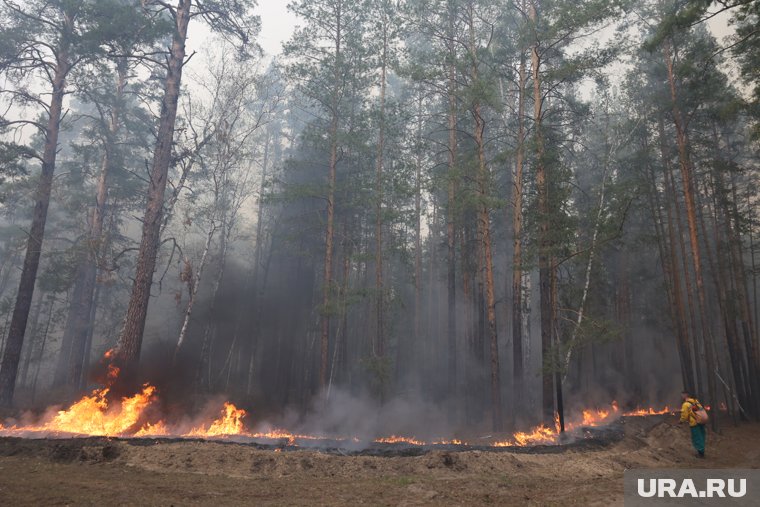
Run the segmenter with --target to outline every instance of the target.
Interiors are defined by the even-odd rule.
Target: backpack
[[[697,424],[706,424],[709,420],[708,414],[702,405],[698,402],[694,403],[691,403],[691,412],[694,417]]]

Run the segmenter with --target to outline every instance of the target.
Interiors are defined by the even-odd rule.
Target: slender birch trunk
[[[184,343],[194,307],[196,301],[196,297],[201,283],[203,274],[216,230],[217,226],[213,220],[208,231],[200,260],[195,270],[192,269],[189,259],[185,259],[186,273],[189,278],[187,282],[190,288],[189,293],[189,300],[184,313],[183,322],[178,337],[174,352],[173,361],[176,364],[179,353]]]
[[[522,246],[523,204],[523,179],[525,147],[525,100],[527,81],[526,57],[521,51],[518,78],[518,109],[517,118],[518,124],[516,154],[512,199],[513,203],[513,254],[512,277],[512,325],[513,355],[513,396],[514,402],[513,413],[516,418],[524,409],[523,403],[524,391],[523,336],[522,330],[523,322],[523,286],[522,282],[523,274]]]

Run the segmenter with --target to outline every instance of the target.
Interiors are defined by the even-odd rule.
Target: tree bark
[[[330,153],[328,173],[328,186],[325,239],[325,252],[323,272],[322,305],[320,316],[321,317],[319,387],[324,391],[327,387],[329,367],[329,345],[331,301],[334,225],[334,209],[336,178],[336,169],[338,158],[338,147],[339,97],[341,41],[342,23],[342,2],[338,1],[335,7],[336,11],[335,27],[336,33],[335,39],[334,80],[334,87],[332,95],[332,106],[330,128]]]
[[[521,52],[518,76],[518,109],[517,118],[518,124],[515,168],[512,199],[513,203],[513,254],[512,277],[512,326],[513,356],[513,414],[516,419],[523,411],[524,370],[523,361],[523,337],[522,333],[523,319],[522,307],[523,303],[523,288],[522,283],[523,271],[522,262],[523,184],[524,155],[525,147],[525,98],[527,82],[526,56]]]
[[[500,431],[503,425],[502,420],[500,368],[496,319],[493,260],[491,235],[490,214],[488,199],[489,174],[485,156],[484,133],[486,124],[482,114],[482,108],[480,98],[476,96],[472,108],[475,123],[474,130],[474,137],[478,160],[476,179],[478,198],[478,209],[477,213],[478,235],[482,248],[486,306],[485,310],[489,336],[492,425],[494,431]],[[475,45],[474,20],[474,8],[471,4],[469,14],[469,30],[470,34],[469,49],[471,64],[471,76],[473,83],[477,83],[479,79],[479,73],[477,55]]]
[[[19,287],[0,368],[0,406],[8,407],[12,405],[20,357],[32,301],[41,254],[58,148],[58,141],[66,79],[72,65],[69,59],[69,46],[73,20],[67,15],[64,22],[66,33],[62,34],[61,41],[56,56],[56,63],[51,82],[52,90],[48,121],[45,132],[42,166],[34,198],[35,202],[23,266],[19,282]]]
[[[704,360],[704,341],[700,342],[699,328],[697,324],[697,315],[695,301],[695,292],[693,288],[692,275],[689,266],[689,254],[684,237],[684,231],[681,206],[677,191],[674,173],[669,163],[665,163],[665,169],[666,173],[665,178],[666,189],[671,189],[666,192],[672,196],[668,203],[672,203],[675,222],[674,232],[677,236],[681,267],[683,274],[688,313],[693,347],[695,370],[696,391],[698,396],[702,396],[705,385],[702,364]]]
[[[673,64],[670,52],[670,41],[664,45],[664,54],[672,103],[673,120],[675,125],[688,225],[693,267],[695,275],[700,317],[704,341],[707,375],[708,396],[706,404],[717,402],[717,392],[715,378],[717,367],[713,353],[714,340],[707,319],[707,305],[702,268],[701,253],[698,236],[697,214],[692,181],[692,173],[693,169],[689,155],[688,140],[684,127],[680,108],[678,104]],[[713,430],[717,431],[718,427],[717,417],[711,418]]]
[[[137,370],[146,320],[152,282],[158,254],[166,185],[172,156],[173,135],[185,55],[185,45],[190,17],[191,0],[178,0],[174,20],[176,24],[168,60],[158,132],[152,166],[150,172],[146,206],[142,227],[142,235],[137,257],[135,277],[122,330],[118,340],[116,360],[122,367],[121,384],[127,389],[134,387],[137,379]]]
[[[554,394],[553,375],[551,371],[552,327],[552,305],[551,286],[552,268],[550,256],[551,252],[548,182],[544,158],[544,143],[542,131],[542,111],[543,99],[541,87],[539,43],[537,39],[531,49],[532,76],[533,80],[535,139],[536,161],[536,185],[538,196],[538,250],[541,338],[541,345],[543,362],[542,383],[542,419],[545,425],[551,427],[554,420]],[[536,6],[537,2],[533,0],[530,5],[529,15],[535,31],[538,19]]]

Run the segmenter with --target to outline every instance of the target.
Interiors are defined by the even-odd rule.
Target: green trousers
[[[704,424],[698,424],[690,428],[691,432],[691,437],[692,443],[695,449],[699,452],[703,453],[705,449],[706,431]]]

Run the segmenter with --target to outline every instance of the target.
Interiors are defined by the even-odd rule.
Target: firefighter
[[[691,433],[691,440],[694,448],[696,449],[698,458],[705,458],[705,452],[706,430],[705,424],[700,415],[706,412],[700,402],[687,391],[681,393],[683,402],[681,410],[680,423],[688,422]]]

